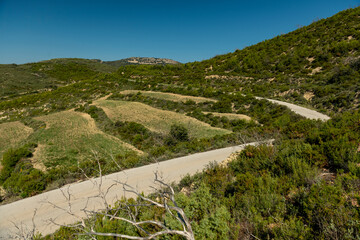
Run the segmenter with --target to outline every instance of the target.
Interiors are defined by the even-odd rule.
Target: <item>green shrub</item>
[[[189,141],[189,137],[188,130],[187,128],[181,125],[175,124],[171,126],[170,132],[170,136],[174,138],[175,140],[183,142],[184,141]]]
[[[26,146],[16,149],[10,149],[5,152],[2,159],[1,164],[3,167],[1,171],[0,172],[0,183],[2,183],[8,178],[9,178],[17,163],[23,158],[30,157],[32,156],[32,152],[29,150],[29,146],[27,144]]]
[[[46,185],[45,176],[41,171],[32,167],[31,163],[25,162],[17,165],[9,178],[7,178],[3,185],[4,188],[7,192],[7,194],[14,195],[19,195],[24,198],[30,196],[34,195],[41,192],[45,189]]]

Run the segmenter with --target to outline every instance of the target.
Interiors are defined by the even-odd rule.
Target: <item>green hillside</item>
[[[241,88],[245,92],[249,92],[258,95],[278,98],[311,105],[317,108],[324,108],[335,112],[358,107],[360,96],[360,7],[343,11],[327,19],[323,19],[315,22],[310,25],[289,33],[228,54],[217,56],[211,59],[196,63],[187,64],[187,67],[197,72],[203,71],[213,86],[232,85],[234,90]],[[223,79],[219,76],[228,76]]]
[[[45,61],[20,65],[12,64],[5,64],[0,65],[0,83],[2,87],[0,90],[0,100],[2,100],[16,97],[20,95],[24,95],[55,90],[58,88],[78,81],[91,79],[101,73],[112,72],[117,69],[109,65],[101,64],[98,60],[76,59],[54,59]]]

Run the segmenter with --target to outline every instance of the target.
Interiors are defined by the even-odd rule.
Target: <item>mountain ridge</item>
[[[170,59],[165,58],[145,57],[131,57],[127,58],[118,60],[110,61],[102,61],[102,63],[111,65],[117,67],[123,66],[126,65],[158,65],[177,64],[181,64],[180,62]]]

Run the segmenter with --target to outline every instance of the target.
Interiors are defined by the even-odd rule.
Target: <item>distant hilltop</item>
[[[114,61],[103,61],[103,63],[108,64],[113,66],[118,67],[126,65],[142,65],[144,64],[149,65],[162,65],[175,64],[179,64],[181,63],[170,59],[163,58],[145,57],[132,57],[128,58]]]

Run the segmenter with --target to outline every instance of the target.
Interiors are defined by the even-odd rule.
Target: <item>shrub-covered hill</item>
[[[218,56],[204,61],[172,66],[129,66],[121,67],[118,71],[126,76],[149,83],[153,86],[161,81],[171,84],[183,85],[188,89],[197,89],[196,94],[204,95],[213,90],[220,92],[238,92],[251,93],[255,95],[283,99],[335,113],[350,109],[355,109],[359,107],[360,89],[360,7],[343,11],[329,18],[317,21],[308,26],[300,28],[290,33],[273,38],[235,52]]]
[[[0,64],[0,85],[2,86],[0,90],[0,100],[18,97],[17,96],[37,93],[47,91],[51,91],[63,86],[79,81],[93,78],[99,74],[113,72],[117,68],[103,64],[99,60],[77,59],[53,59],[35,63],[31,63],[19,65],[13,64]]]
[[[79,81],[93,78],[102,73],[113,73],[119,66],[132,65],[153,65],[180,64],[180,63],[169,59],[157,58],[145,58],[136,57],[113,61],[102,61],[98,59],[64,58],[53,59],[34,63],[23,64],[19,65],[15,64],[0,64],[0,83],[2,87],[0,90],[0,100],[8,99],[27,94],[54,90],[62,86]]]
[[[308,26],[301,28],[289,33],[228,54],[220,55],[205,61],[188,64],[189,69],[206,72],[207,78],[212,79],[213,85],[230,84],[236,89],[241,89],[255,94],[274,97],[283,97],[292,101],[307,103],[319,108],[325,108],[330,110],[339,111],[358,107],[360,95],[360,7],[343,11],[329,18],[317,21]],[[244,76],[239,79],[235,76]]]

